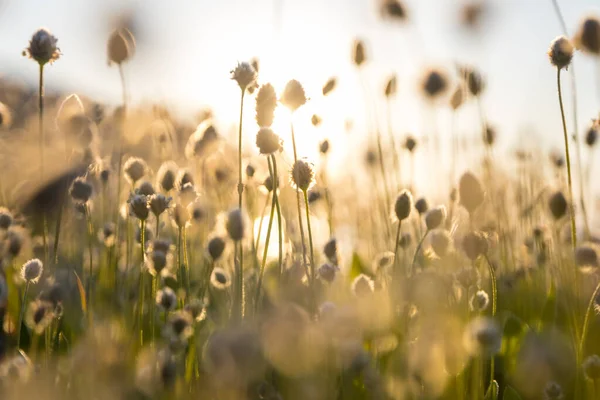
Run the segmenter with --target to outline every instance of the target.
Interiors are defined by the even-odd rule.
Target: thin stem
[[[394,189],[395,191],[400,184],[399,174],[400,172],[400,167],[398,151],[395,141],[394,136],[392,123],[391,110],[392,106],[390,97],[388,97],[386,103],[387,107],[388,133],[390,142],[390,146],[393,151],[393,164],[395,181],[395,185]]]
[[[283,240],[282,217],[279,199],[279,195],[277,191],[279,182],[277,166],[275,155],[271,155],[272,162],[273,166],[273,175],[274,179],[273,192],[274,200],[277,214],[278,232],[278,266],[279,278],[280,280],[283,273]],[[305,270],[306,272],[306,265]]]
[[[158,282],[157,281],[157,276],[156,274],[152,277],[152,281],[151,304],[152,304],[151,309],[151,340],[153,344],[155,340],[155,329],[156,307],[156,298]]]
[[[315,277],[315,267],[314,256],[313,243],[311,225],[310,220],[309,205],[307,193],[307,189],[303,191],[304,197],[306,214],[308,233],[309,237],[310,253],[311,267],[310,269],[312,282],[312,286],[314,287]]]
[[[243,121],[243,110],[245,90],[242,90],[241,95],[240,110],[239,121],[238,144],[238,170],[239,174],[238,179],[238,207],[242,210],[242,204],[243,190],[244,188],[242,180],[243,179],[242,174],[242,129],[243,129],[242,125]]]
[[[190,289],[190,269],[188,257],[187,242],[187,230],[185,226],[182,229],[183,251],[184,272],[185,276],[185,284],[186,296],[186,300],[189,299]]]
[[[245,93],[245,88],[242,88],[241,95],[239,121],[238,144],[238,188],[237,186],[238,194],[238,206],[241,211],[242,209],[243,195],[244,185],[243,187],[242,162],[242,142],[243,120],[243,109]],[[235,244],[236,257],[237,261],[235,266],[237,281],[237,302],[239,302],[239,313],[238,317],[242,318],[244,314],[244,308],[243,265],[243,247],[241,242]]]
[[[140,346],[143,347],[144,340],[143,335],[143,308],[145,300],[145,288],[144,279],[145,275],[144,264],[145,256],[144,252],[145,234],[146,223],[145,220],[140,220],[140,229],[141,249],[140,254],[141,258],[140,271],[140,282],[139,289],[140,293],[138,293],[139,299],[139,308],[138,312],[139,328],[139,332]]]
[[[302,248],[303,263],[305,267],[305,270],[308,270],[307,264],[306,243],[305,245],[304,231],[302,219],[302,215],[300,201],[300,190],[296,187],[297,210],[299,223],[300,234],[301,238]],[[291,132],[293,148],[294,158],[294,163],[298,162],[297,154],[295,136],[294,130],[293,121],[291,121]]]
[[[262,285],[268,250],[268,249],[274,216],[275,208],[275,196],[273,196],[269,220],[267,228],[267,234],[264,247],[262,261],[259,273],[256,291],[255,300],[255,314],[257,311],[259,306],[260,296]]]
[[[21,349],[20,348],[21,330],[25,309],[25,304],[27,296],[30,283],[31,282],[27,281],[26,284],[21,303],[21,308],[19,316],[19,319],[17,327],[17,350]]]
[[[414,269],[418,255],[419,254],[425,239],[431,230],[427,229],[426,230],[424,234],[421,238],[418,244],[414,254],[410,269],[409,274],[407,274],[409,277]]]
[[[40,167],[40,173],[41,183],[44,179],[45,157],[44,159],[45,154],[44,150],[45,144],[44,119],[44,80],[43,75],[44,65],[40,63],[39,68],[39,93],[38,97],[39,117],[38,121],[39,137],[39,145]]]
[[[159,239],[159,234],[160,220],[160,216],[158,213],[156,216],[156,220],[155,235],[156,239]]]
[[[586,311],[582,330],[582,334],[579,345],[578,350],[578,360],[582,359],[585,343],[589,327],[589,325],[592,314],[596,300],[596,299],[600,294],[600,283],[598,283],[589,301]]]
[[[262,228],[264,219],[264,215],[270,199],[271,199],[272,202],[272,195],[268,192],[260,215],[259,227],[257,235],[255,239],[255,248],[258,248],[258,244],[262,233]]]
[[[560,77],[561,69],[557,67],[557,80],[558,94],[563,128],[565,148],[568,182],[570,205],[571,234],[572,245],[575,250],[577,243],[577,237],[576,230],[575,217],[573,203],[572,179],[571,174],[571,168],[569,148],[569,142],[566,124],[565,120]]]
[[[492,288],[492,317],[496,316],[497,302],[497,281],[495,272],[493,267],[487,255],[485,255],[485,259],[489,270]],[[492,384],[494,380],[495,359],[493,354],[490,361],[490,384]]]
[[[88,244],[89,269],[86,294],[87,295],[88,315],[90,315],[90,321],[91,319],[91,307],[92,309],[91,300],[92,298],[91,293],[92,287],[91,283],[93,275],[93,235],[94,237],[93,229],[92,220],[90,211],[88,203],[85,205],[86,223],[87,221]]]
[[[394,265],[397,266],[398,264],[398,251],[400,239],[402,222],[400,219],[398,222],[398,227],[397,227],[395,243],[394,248]],[[397,267],[393,269],[397,270]]]

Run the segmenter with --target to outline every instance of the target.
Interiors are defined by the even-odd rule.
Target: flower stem
[[[272,227],[273,223],[275,208],[275,196],[273,196],[272,203],[269,220],[267,228],[267,234],[264,247],[262,261],[259,273],[255,298],[255,315],[259,307],[260,295],[266,262]]]
[[[156,300],[155,302],[157,291],[157,275],[152,276],[152,283],[151,302],[152,306],[151,307],[151,338],[153,344],[155,340],[155,329],[156,307]]]
[[[487,255],[485,255],[485,259],[489,270],[492,288],[492,317],[495,317],[497,308],[497,281],[495,272],[494,268]],[[490,384],[492,384],[494,380],[495,358],[492,354],[490,364]]]
[[[308,273],[306,247],[304,235],[304,231],[302,219],[302,215],[300,201],[300,190],[296,186],[297,209],[299,224],[300,235],[301,237],[302,248],[303,264],[306,272],[308,276]],[[293,148],[294,158],[294,163],[298,162],[297,155],[295,136],[294,130],[293,121],[291,121],[291,132]],[[310,278],[310,279],[312,283],[312,278]]]
[[[416,261],[422,247],[423,243],[430,231],[431,230],[427,229],[426,230],[424,234],[421,238],[418,244],[414,254],[409,273],[408,272],[407,277],[411,275],[416,263]]]
[[[600,283],[598,283],[589,301],[586,311],[583,324],[582,334],[578,348],[578,360],[582,360],[583,353],[586,339],[589,327],[589,325],[592,314],[596,300],[596,299],[600,294]]]
[[[27,296],[30,283],[31,282],[27,282],[25,288],[22,299],[21,304],[21,308],[19,316],[19,319],[17,327],[17,350],[20,350],[21,329],[23,322],[24,315],[25,309],[25,304]]]
[[[303,190],[304,197],[306,214],[308,234],[309,235],[310,257],[311,265],[310,271],[311,273],[312,285],[314,288],[315,274],[315,268],[314,255],[312,235],[309,210],[309,204],[308,199],[307,190]]]
[[[566,124],[565,119],[563,103],[562,97],[561,82],[560,77],[561,69],[557,67],[557,80],[558,94],[563,128],[565,148],[565,152],[567,169],[568,185],[569,193],[570,211],[571,233],[572,245],[575,250],[577,243],[576,225],[575,222],[575,217],[573,203],[572,178],[571,175],[571,166],[569,148],[569,142]]]
[[[275,155],[271,155],[272,162],[273,166],[273,176],[274,186],[273,184],[274,201],[277,214],[278,230],[278,263],[279,279],[281,279],[283,272],[283,236],[282,221],[280,205],[279,199],[279,195],[277,191],[279,182],[277,166]]]
[[[235,245],[236,257],[237,261],[235,266],[236,271],[237,289],[236,287],[237,294],[236,294],[239,310],[235,310],[240,314],[235,317],[243,318],[244,312],[244,293],[243,280],[244,282],[243,273],[243,247],[241,241]],[[243,120],[243,111],[245,92],[245,88],[243,88],[241,92],[238,139],[238,186],[238,206],[241,212],[242,208],[244,184],[243,186],[242,165],[242,142]]]
[[[156,216],[156,220],[155,235],[156,239],[159,239],[159,234],[160,220],[160,216],[158,213]]]
[[[141,261],[140,268],[139,291],[138,295],[139,299],[138,313],[139,323],[139,332],[140,346],[143,347],[144,340],[143,335],[143,308],[145,300],[144,269],[144,261],[145,257],[144,250],[146,221],[141,219],[140,224],[140,233],[141,251],[140,250]]]
[[[88,310],[88,314],[91,321],[91,310],[92,306],[91,304],[92,294],[91,296],[92,285],[91,285],[93,274],[93,228],[91,215],[88,203],[85,206],[86,222],[87,222],[88,244],[89,270],[87,285],[87,290],[86,290]]]

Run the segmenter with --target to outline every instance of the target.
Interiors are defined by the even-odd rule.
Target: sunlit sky
[[[229,78],[229,72],[237,63],[257,56],[261,61],[261,82],[270,81],[280,90],[289,78],[300,79],[312,100],[297,117],[299,126],[307,126],[313,112],[324,115],[325,124],[316,135],[333,137],[343,135],[344,121],[349,118],[355,120],[355,131],[365,131],[364,102],[356,70],[350,62],[352,43],[357,36],[367,43],[369,62],[364,73],[373,99],[380,95],[387,76],[393,72],[398,74],[399,95],[394,103],[393,124],[399,135],[409,132],[418,134],[425,129],[425,108],[416,95],[418,78],[425,66],[438,65],[450,70],[455,61],[471,63],[484,72],[488,82],[483,101],[488,119],[498,129],[501,147],[510,148],[525,143],[549,149],[562,147],[562,134],[556,93],[555,70],[550,66],[546,54],[550,41],[562,32],[550,0],[506,0],[488,1],[489,11],[479,32],[466,31],[459,23],[460,0],[405,0],[410,19],[404,24],[381,21],[375,0],[208,0],[183,1],[150,0],[138,1],[113,0],[93,1],[57,0],[0,0],[0,72],[33,83],[36,76],[36,65],[20,55],[35,28],[46,26],[58,37],[63,57],[47,69],[46,81],[49,87],[86,95],[114,105],[120,101],[121,89],[116,69],[107,65],[105,48],[112,17],[120,12],[133,11],[139,34],[136,58],[125,66],[129,89],[134,102],[164,102],[185,117],[210,104],[220,125],[232,129],[238,110],[239,90]],[[600,105],[595,89],[594,72],[599,67],[588,57],[579,53],[576,58],[579,92],[580,128],[594,116]],[[600,13],[598,0],[562,0],[561,5],[571,34],[582,16],[590,12]],[[323,99],[320,94],[321,87],[330,75],[339,77],[339,86],[331,97]],[[316,149],[314,136],[311,141],[302,141],[300,148],[308,152]],[[476,128],[465,124],[465,134],[477,135]],[[448,124],[442,112],[437,124]],[[247,118],[252,119],[253,110],[248,109]],[[569,84],[565,77],[567,97]]]

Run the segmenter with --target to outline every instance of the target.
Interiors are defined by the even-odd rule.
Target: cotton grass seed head
[[[147,166],[146,162],[142,159],[137,157],[129,157],[123,166],[125,177],[132,186],[138,181],[146,174],[147,170]]]
[[[484,201],[484,192],[481,184],[478,178],[470,172],[465,172],[461,177],[459,183],[459,190],[460,204],[472,215]]]
[[[148,218],[149,214],[148,200],[147,196],[140,194],[134,194],[129,200],[129,209],[131,214],[140,220],[144,221]]]
[[[207,247],[207,251],[212,260],[215,261],[219,260],[223,253],[225,248],[225,242],[222,238],[217,236],[209,240]]]
[[[567,199],[561,191],[557,191],[551,195],[548,202],[548,206],[551,213],[555,220],[559,220],[565,216],[567,212],[568,204]]]
[[[548,51],[548,55],[551,63],[553,65],[559,69],[567,68],[571,62],[574,52],[574,48],[570,40],[563,36],[559,36],[552,42]]]
[[[51,64],[61,56],[60,50],[57,46],[57,38],[50,33],[46,28],[42,28],[34,33],[29,43],[29,47],[24,50],[23,54],[36,61],[40,65],[42,66],[48,63]]]
[[[469,303],[470,307],[473,312],[482,312],[486,310],[489,304],[489,297],[487,293],[483,290],[479,290],[473,294],[471,298]]]
[[[293,166],[291,173],[291,183],[300,190],[304,192],[308,191],[309,188],[313,186],[315,182],[314,179],[314,169],[313,165],[305,160],[300,159],[296,161]]]
[[[549,381],[546,385],[544,389],[544,400],[564,400],[564,395],[562,387],[557,383],[553,381]]]
[[[577,49],[596,56],[600,55],[600,19],[596,16],[587,16],[581,23],[575,36],[574,42]]]
[[[167,161],[160,165],[157,175],[157,184],[158,188],[166,192],[170,191],[174,188],[175,180],[176,175],[179,168],[175,162],[171,161]]]
[[[400,221],[407,219],[410,215],[413,204],[412,194],[407,190],[402,190],[396,199],[394,206],[394,210],[396,218]]]
[[[169,208],[172,198],[159,193],[160,194],[154,194],[150,196],[148,201],[150,209],[155,216],[159,216],[160,215]]]
[[[583,364],[583,368],[584,374],[586,378],[595,382],[600,382],[600,357],[594,354],[586,358]]]
[[[263,127],[258,132],[256,138],[256,144],[261,154],[266,155],[272,154],[282,149],[282,141],[278,135],[274,133],[271,128]]]
[[[489,357],[498,353],[501,347],[502,334],[496,322],[490,318],[479,317],[471,321],[466,328],[463,338],[463,343],[467,351],[473,356],[478,356]]]
[[[300,82],[296,80],[290,80],[286,85],[281,95],[280,102],[288,109],[293,112],[305,104],[307,100],[304,89]]]
[[[225,290],[231,286],[231,276],[228,271],[224,269],[219,267],[215,267],[211,275],[210,282],[212,287],[217,290]]]
[[[362,40],[358,39],[354,41],[352,59],[354,64],[359,67],[365,63],[366,59],[367,59],[366,54],[365,46]]]
[[[177,297],[174,291],[170,287],[165,287],[157,292],[156,297],[156,304],[165,312],[171,312],[176,308],[177,304]]]
[[[225,223],[225,227],[229,237],[235,242],[241,241],[243,239],[246,229],[246,223],[245,218],[241,209],[237,208],[228,212],[226,218]]]
[[[444,222],[446,217],[446,210],[445,206],[438,206],[426,212],[425,219],[425,223],[428,230],[432,230],[437,228],[441,226]]]
[[[54,307],[51,303],[40,300],[35,300],[29,304],[29,305],[25,319],[25,324],[37,334],[39,335],[43,333],[53,320],[55,316],[54,311]]]
[[[13,218],[12,214],[7,208],[1,207],[0,208],[0,229],[4,230],[8,230],[10,226],[11,226],[13,222]]]
[[[21,276],[24,281],[28,283],[32,283],[34,284],[38,282],[42,274],[43,270],[43,264],[41,260],[36,258],[27,261],[22,265],[21,270]]]
[[[317,114],[313,114],[311,118],[311,124],[315,127],[316,127],[320,126],[322,122],[322,118],[318,115]]]
[[[135,51],[135,40],[133,35],[129,30],[122,28],[113,31],[109,37],[107,44],[107,56],[109,65],[113,63],[120,65],[130,59]]]
[[[231,72],[231,79],[236,81],[243,92],[251,87],[256,88],[256,80],[258,76],[257,72],[251,64],[247,62],[240,62]]]

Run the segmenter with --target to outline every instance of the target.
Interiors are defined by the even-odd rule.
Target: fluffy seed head
[[[142,159],[137,157],[131,157],[124,163],[123,170],[125,174],[125,178],[133,185],[138,181],[145,175],[147,170],[147,166],[146,162]]]
[[[178,170],[178,166],[172,161],[167,161],[162,164],[159,169],[157,173],[157,186],[164,191],[168,192],[174,188],[175,178]]]
[[[415,138],[411,136],[408,136],[405,140],[404,144],[404,148],[405,148],[411,153],[413,153],[417,145],[417,142]]]
[[[395,95],[397,91],[397,79],[396,75],[392,75],[388,80],[385,87],[384,93],[387,98],[391,97]]]
[[[111,222],[106,222],[102,228],[99,232],[98,237],[101,242],[107,247],[112,247],[115,243],[115,236],[116,228],[115,224]]]
[[[563,400],[564,398],[564,394],[561,386],[557,383],[553,381],[549,381],[546,385],[544,389],[544,400]]]
[[[305,104],[307,100],[303,86],[296,80],[290,80],[286,85],[280,99],[280,101],[282,104],[293,112]]]
[[[407,190],[403,190],[397,197],[394,206],[394,210],[395,214],[399,221],[402,221],[408,218],[412,209],[413,201],[411,193]]]
[[[412,236],[407,232],[403,233],[402,232],[399,242],[399,246],[403,249],[405,250],[411,245],[412,241]]]
[[[594,146],[597,140],[598,135],[598,131],[600,128],[600,120],[595,120],[592,124],[591,126],[586,133],[585,140],[587,146],[592,147]]]
[[[584,244],[577,247],[575,251],[575,262],[578,267],[599,267],[598,259],[598,255],[596,249],[591,245]]]
[[[588,16],[581,23],[575,36],[574,42],[577,49],[584,51],[593,55],[600,55],[600,19],[595,16]]]
[[[170,287],[166,287],[163,289],[158,291],[156,295],[156,303],[163,311],[168,312],[172,311],[176,308],[177,304],[177,297],[174,291]]]
[[[191,216],[189,211],[187,207],[183,206],[181,203],[177,203],[173,209],[173,218],[176,224],[179,228],[184,228],[187,223],[190,220]]]
[[[430,243],[432,248],[437,256],[443,257],[447,254],[450,247],[451,242],[451,238],[449,232],[443,229],[435,229],[431,234],[430,239]]]
[[[0,129],[9,129],[12,123],[12,117],[10,109],[4,104],[0,101]]]
[[[387,17],[387,18],[399,21],[404,21],[406,18],[406,10],[404,5],[398,0],[383,0],[381,7],[381,12],[383,17]]]
[[[457,86],[450,100],[450,104],[453,110],[457,110],[464,102],[464,98],[463,89],[461,86]]]
[[[239,241],[243,239],[245,231],[245,224],[244,217],[241,210],[238,208],[232,210],[227,214],[226,223],[226,229],[229,236],[233,241]]]
[[[325,263],[320,266],[317,272],[320,279],[330,283],[335,279],[336,274],[339,270],[339,268],[338,267],[334,265],[329,263]]]
[[[327,241],[328,242],[324,245],[323,252],[328,260],[330,262],[337,266],[338,262],[337,241],[335,238],[332,238]]]
[[[354,64],[359,67],[364,64],[366,60],[365,47],[364,43],[360,40],[356,39],[354,43],[353,48],[353,52],[352,56]]]
[[[159,216],[160,215],[169,208],[172,198],[166,196],[162,194],[154,194],[149,197],[149,205],[150,209],[155,216]]]
[[[461,177],[459,183],[459,191],[460,203],[471,215],[483,203],[484,197],[484,192],[480,182],[476,176],[470,172],[466,172]]]
[[[160,276],[162,271],[167,267],[168,263],[168,256],[166,252],[161,250],[154,249],[149,255],[146,259],[147,263],[148,270],[152,276]]]
[[[374,289],[374,284],[373,280],[364,274],[361,274],[355,278],[352,283],[351,289],[353,294],[357,297],[361,297],[373,293]]]
[[[275,110],[277,106],[277,96],[274,87],[268,83],[263,85],[262,85],[258,91],[256,98],[256,120],[259,127],[270,127],[273,123]]]
[[[107,50],[108,62],[109,64],[114,63],[119,65],[125,62],[131,58],[135,50],[135,40],[132,33],[123,27],[112,32],[107,43]]]
[[[564,195],[560,190],[552,194],[548,202],[549,209],[555,220],[558,220],[565,216],[567,212],[568,204],[566,199]]]
[[[228,288],[231,284],[231,277],[228,271],[224,269],[219,267],[215,267],[212,272],[210,280],[212,287],[218,290],[224,290]]]
[[[40,300],[36,300],[29,304],[25,321],[26,325],[31,329],[35,331],[38,335],[43,333],[53,320],[55,316],[54,311],[55,309],[52,303]]]
[[[42,28],[34,33],[29,43],[29,47],[22,52],[30,58],[35,60],[38,64],[43,65],[47,63],[52,63],[58,59],[61,55],[60,50],[56,45],[58,39],[51,34],[47,29]]]
[[[478,231],[474,231],[466,234],[462,241],[462,248],[465,253],[469,259],[474,261],[480,256],[488,252],[488,243],[486,238],[484,234]]]
[[[551,64],[560,69],[567,68],[571,62],[574,52],[574,48],[571,42],[567,38],[563,36],[559,36],[551,42],[550,48],[548,54]]]
[[[149,214],[148,201],[147,196],[141,194],[137,194],[132,196],[129,200],[129,208],[132,215],[143,221],[147,219]]]
[[[166,336],[172,341],[176,341],[180,342],[185,341],[190,338],[193,333],[193,322],[191,317],[188,312],[181,311],[177,311],[170,314],[168,320],[165,332]]]
[[[330,143],[328,139],[325,139],[320,143],[319,148],[320,153],[324,155],[328,153],[330,149]]]
[[[294,164],[291,173],[291,181],[299,190],[306,191],[314,185],[314,170],[312,164],[304,160],[297,160]]]
[[[319,115],[315,114],[313,114],[311,118],[311,122],[313,126],[317,127],[322,123],[322,119]]]
[[[0,229],[4,230],[8,230],[8,228],[12,225],[13,219],[12,213],[7,209],[3,207],[0,207]]]
[[[419,214],[419,215],[423,215],[424,214],[429,210],[429,206],[427,200],[423,197],[417,200],[414,205],[415,208]]]
[[[500,330],[495,321],[489,318],[479,317],[470,322],[465,331],[463,338],[463,342],[467,350],[471,355],[489,357],[494,355],[500,351],[502,335]]]
[[[208,242],[207,249],[209,255],[213,261],[217,261],[222,255],[224,251],[225,247],[225,241],[220,237],[214,237]]]
[[[279,136],[273,132],[271,128],[262,127],[258,132],[256,138],[256,144],[259,149],[260,153],[266,155],[272,154],[280,150],[282,146],[282,142]]]
[[[425,216],[425,223],[428,230],[432,230],[437,228],[441,226],[444,222],[446,217],[446,210],[445,206],[438,206],[430,210],[429,210]]]
[[[148,181],[144,181],[139,184],[135,191],[138,194],[142,194],[148,197],[149,197],[155,194],[155,190],[152,184]]]
[[[38,282],[42,274],[43,270],[43,264],[41,260],[36,258],[27,261],[22,265],[21,270],[21,276],[25,282],[30,283],[34,283],[34,284]]]
[[[479,96],[484,89],[485,85],[482,75],[477,71],[469,67],[465,67],[461,72],[461,76],[463,76],[466,82],[467,87],[470,93],[474,96]]]
[[[336,88],[337,84],[337,80],[335,77],[331,77],[325,84],[322,88],[322,92],[323,96],[327,96],[329,94]]]
[[[91,196],[93,191],[92,184],[88,183],[86,179],[81,177],[77,177],[72,183],[69,192],[72,198],[76,202],[87,203]]]
[[[483,290],[479,290],[470,298],[470,307],[472,311],[477,312],[482,312],[486,310],[489,304],[489,297],[487,293]]]
[[[429,70],[424,76],[422,83],[422,88],[426,96],[430,99],[434,99],[444,94],[448,87],[448,80],[446,76],[442,71],[438,70]]]
[[[236,81],[243,92],[251,87],[255,88],[256,86],[257,72],[251,64],[247,62],[240,62],[231,72],[231,79]]]
[[[592,355],[587,357],[583,364],[583,369],[585,377],[595,382],[600,380],[600,357],[597,355]]]

